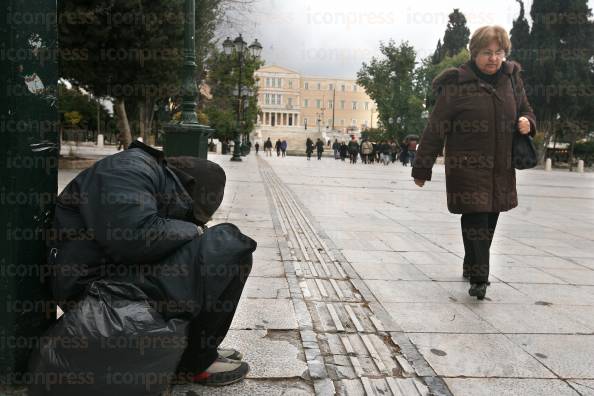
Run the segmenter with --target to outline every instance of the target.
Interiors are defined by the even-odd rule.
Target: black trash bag
[[[96,281],[91,284],[84,298],[73,308],[64,314],[52,328],[42,337],[39,350],[34,353],[30,362],[31,383],[29,389],[29,396],[54,396],[157,395],[166,390],[186,346],[186,330],[188,322],[177,319],[167,321],[149,305],[147,296],[137,287],[130,284],[111,281]]]

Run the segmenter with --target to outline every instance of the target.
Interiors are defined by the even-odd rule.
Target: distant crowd
[[[348,157],[350,164],[356,164],[359,159],[365,164],[381,164],[388,165],[397,161],[401,162],[403,166],[407,166],[414,161],[418,143],[418,136],[414,135],[409,135],[399,144],[392,140],[382,140],[378,142],[373,142],[366,138],[359,142],[354,135],[348,143],[344,141],[340,142],[336,139],[333,143],[329,140],[325,143],[319,137],[315,143],[311,138],[307,138],[305,149],[307,160],[311,160],[314,151],[317,155],[317,159],[321,160],[325,149],[331,149],[334,155],[334,159],[345,161]],[[273,156],[273,147],[278,157],[285,157],[288,146],[287,141],[278,139],[274,145],[269,137],[263,144],[263,148],[266,156]],[[256,154],[258,154],[260,149],[260,143],[255,143]]]

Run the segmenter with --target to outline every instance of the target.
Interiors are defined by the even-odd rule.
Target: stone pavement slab
[[[446,334],[412,333],[410,335],[413,342],[438,374],[447,377],[508,377],[531,378],[555,378],[554,374],[519,346],[510,341],[507,337],[501,334]]]
[[[445,380],[452,393],[458,396],[490,396],[494,395],[501,396],[533,395],[546,396],[578,396],[580,394],[565,382],[560,380],[532,379],[492,378],[477,379],[473,378],[464,379],[450,378]]]

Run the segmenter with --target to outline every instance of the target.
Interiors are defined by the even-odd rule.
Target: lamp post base
[[[231,161],[238,162],[242,162],[242,160],[241,156],[236,157],[234,154],[231,159]]]

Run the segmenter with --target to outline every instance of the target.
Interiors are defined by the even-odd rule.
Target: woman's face
[[[475,62],[479,70],[483,73],[490,75],[495,74],[500,68],[505,57],[505,50],[502,49],[497,41],[493,41],[488,47],[481,49],[475,59]]]

